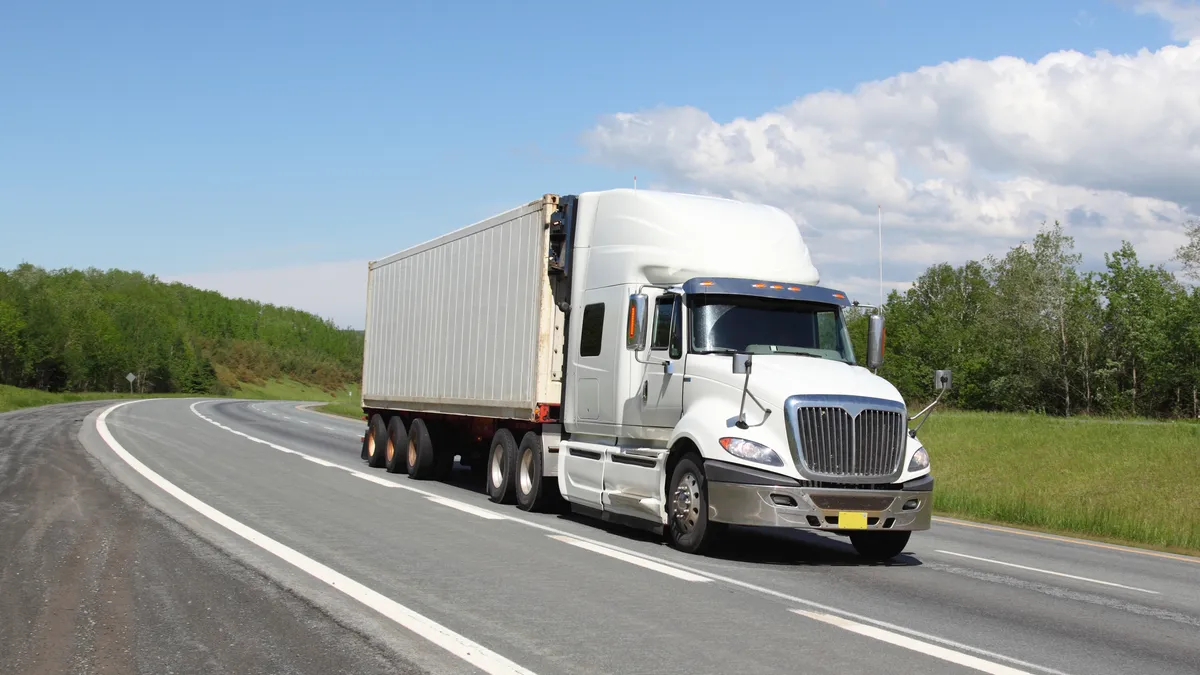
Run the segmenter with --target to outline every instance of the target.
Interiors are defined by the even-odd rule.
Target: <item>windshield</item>
[[[792,354],[824,358],[854,364],[855,358],[840,308],[826,304],[743,296],[693,296],[691,328],[692,350],[697,353],[709,353]]]

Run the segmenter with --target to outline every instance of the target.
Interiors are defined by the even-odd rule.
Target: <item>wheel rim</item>
[[[519,476],[520,487],[523,494],[529,494],[532,490],[532,473],[533,453],[531,449],[526,449],[521,458]]]
[[[503,467],[503,457],[504,451],[502,447],[498,446],[493,451],[490,466],[490,475],[492,486],[497,488],[502,485],[504,476]]]
[[[368,457],[374,457],[376,449],[376,443],[374,433],[368,432]]]
[[[414,439],[410,439],[408,445],[408,461],[410,466],[416,466],[417,453]]]
[[[675,524],[684,533],[690,533],[695,527],[699,517],[699,509],[701,501],[699,482],[693,473],[689,472],[682,477],[673,494],[672,502]]]
[[[388,462],[392,462],[395,454],[395,449],[393,440],[389,437],[386,448],[386,458]]]

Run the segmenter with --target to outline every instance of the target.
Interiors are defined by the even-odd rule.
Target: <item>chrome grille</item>
[[[853,406],[856,415],[839,405],[801,405],[794,408],[796,449],[810,473],[822,476],[871,478],[893,477],[897,473],[904,454],[906,421],[904,414],[899,411]]]

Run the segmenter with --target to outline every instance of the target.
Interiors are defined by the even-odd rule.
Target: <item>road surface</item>
[[[122,632],[99,634],[104,622],[92,620],[92,650],[126,649],[138,663],[164,663],[172,642],[188,637],[196,652],[182,670],[250,672],[724,673],[986,672],[991,673],[1200,673],[1200,560],[941,519],[931,531],[914,535],[907,552],[890,564],[864,564],[841,537],[740,531],[707,558],[678,553],[650,535],[560,514],[530,514],[491,502],[464,479],[449,483],[418,481],[366,467],[359,457],[362,424],[305,410],[292,403],[169,399],[95,408],[65,407],[4,420],[8,428],[57,422],[47,437],[0,437],[0,444],[46,443],[70,460],[60,481],[103,480],[124,506],[82,511],[93,538],[103,538],[112,517],[145,519],[158,533],[128,542],[90,543],[75,550],[124,550],[108,568],[129,568],[134,577],[120,582],[125,608],[152,607]],[[5,610],[5,622],[54,627],[89,593],[102,598],[107,581],[93,569],[68,592],[51,593],[51,605]],[[33,558],[4,559],[3,597],[12,599],[13,570],[62,580],[87,563],[57,560],[51,547]],[[26,664],[71,641],[61,627],[51,635],[0,627],[3,643],[15,637]],[[66,509],[33,495],[18,515]],[[36,456],[5,448],[0,469]],[[23,586],[23,604],[37,604],[38,594]],[[7,523],[2,546],[16,535]]]

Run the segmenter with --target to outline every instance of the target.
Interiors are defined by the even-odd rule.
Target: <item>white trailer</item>
[[[700,552],[729,524],[815,529],[848,535],[860,554],[888,558],[902,551],[911,532],[929,528],[933,481],[926,452],[908,425],[906,405],[895,387],[857,363],[842,314],[850,304],[844,293],[823,287],[795,221],[777,208],[723,199],[643,190],[613,190],[569,196],[547,196],[370,264],[362,400],[368,423],[361,455],[370,465],[418,479],[445,477],[456,458],[485,476],[490,499],[532,510],[568,505],[576,511],[662,532],[681,550]],[[882,316],[871,316],[868,367],[877,369],[882,359]]]

